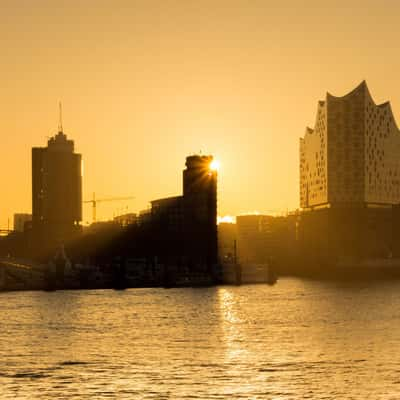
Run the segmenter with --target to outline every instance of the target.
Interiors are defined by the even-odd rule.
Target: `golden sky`
[[[391,100],[395,116],[400,114],[399,0],[345,1],[192,0],[107,0],[0,0],[1,87],[0,92],[1,176],[0,226],[4,227],[13,212],[31,212],[31,147],[45,145],[48,136],[56,134],[58,121],[58,101],[63,100],[64,132],[75,141],[76,150],[83,155],[85,169],[83,185],[84,198],[90,198],[93,191],[100,197],[135,195],[134,202],[99,204],[98,217],[103,220],[127,205],[130,211],[142,210],[152,199],[181,193],[181,175],[186,155],[200,151],[213,154],[222,162],[219,177],[219,215],[234,214],[255,210],[263,212],[298,208],[298,140],[307,125],[313,126],[318,101],[329,91],[337,96],[345,94],[365,79],[376,102]],[[90,220],[91,208],[84,205],[84,221]]]

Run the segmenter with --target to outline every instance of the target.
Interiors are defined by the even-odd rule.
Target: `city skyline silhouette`
[[[119,1],[114,4],[87,2],[54,3],[42,0],[30,4],[7,2],[2,14],[1,36],[7,39],[4,46],[1,130],[7,138],[2,145],[4,152],[0,165],[3,171],[13,165],[13,174],[3,174],[2,183],[7,189],[3,197],[0,226],[4,228],[14,212],[30,212],[29,152],[31,147],[40,146],[55,133],[58,121],[57,101],[62,100],[64,107],[64,131],[75,140],[78,152],[84,155],[84,199],[90,198],[95,191],[99,196],[120,196],[133,195],[137,198],[129,207],[133,212],[145,208],[149,200],[175,193],[181,184],[175,173],[185,155],[200,152],[214,154],[221,162],[220,215],[235,215],[252,210],[293,209],[298,208],[298,138],[302,135],[304,126],[314,124],[315,102],[327,89],[338,95],[346,93],[363,79],[367,80],[378,103],[389,98],[396,116],[400,107],[396,77],[398,59],[392,51],[396,44],[395,16],[398,4],[383,8],[372,2],[339,2],[334,6],[324,7],[313,1],[306,7],[295,1],[272,6],[267,2],[236,2],[233,8],[228,1],[198,3],[170,1],[162,4]],[[118,207],[105,203],[101,213],[104,219],[110,219]],[[83,221],[90,221],[91,208],[85,205]],[[158,162],[164,159],[161,177]]]
[[[399,399],[400,359],[394,350],[400,346],[400,111],[399,0],[337,0],[333,2],[282,0],[0,0],[0,130],[1,134],[0,179],[0,400],[23,399],[219,400],[368,399]]]

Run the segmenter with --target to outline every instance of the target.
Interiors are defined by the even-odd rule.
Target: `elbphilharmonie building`
[[[300,205],[302,211],[298,226],[298,234],[300,246],[308,261],[324,268],[328,265],[334,265],[350,263],[376,262],[381,265],[397,256],[400,264],[400,133],[395,121],[389,101],[378,105],[373,101],[365,81],[343,97],[334,96],[328,93],[323,101],[318,102],[316,121],[313,129],[307,128],[304,137],[300,139]]]
[[[400,203],[400,133],[395,121],[389,102],[377,105],[371,96],[365,81],[349,93],[339,98],[327,93],[325,100],[318,103],[315,125],[313,129],[307,128],[304,137],[300,139],[300,206],[304,209],[313,209],[341,205],[365,205],[375,207],[385,207]]]

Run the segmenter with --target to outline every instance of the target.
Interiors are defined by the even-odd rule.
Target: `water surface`
[[[276,286],[259,285],[235,287],[231,286],[195,289],[150,289],[38,292],[0,293],[0,398],[56,399],[178,399],[183,398],[200,399],[324,399],[400,399],[400,282],[324,282],[295,279],[281,279]]]

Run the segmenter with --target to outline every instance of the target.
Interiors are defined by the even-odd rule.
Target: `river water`
[[[287,278],[279,280],[275,286],[259,285],[235,287],[225,286],[210,288],[104,290],[92,291],[18,292],[0,294],[0,398],[45,399],[251,399],[400,399],[400,282],[326,282]]]

